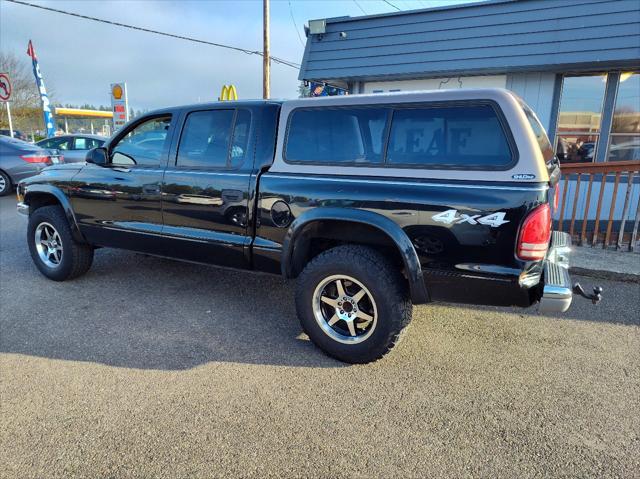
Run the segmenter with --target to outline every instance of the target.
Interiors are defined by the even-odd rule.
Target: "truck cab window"
[[[250,134],[251,118],[251,113],[247,110],[238,110],[234,127],[233,132],[232,144],[230,154],[230,167],[235,168],[241,166],[248,153],[248,146]]]
[[[235,110],[210,110],[189,113],[185,122],[179,145],[177,167],[202,168],[225,168],[228,163],[230,141]],[[240,154],[240,145],[236,150],[236,155]]]
[[[167,135],[170,126],[171,116],[166,117],[154,118],[137,125],[124,136],[118,142],[112,149],[111,156],[111,160],[112,164],[130,166],[134,165],[143,166],[158,166],[163,153],[166,151]]]

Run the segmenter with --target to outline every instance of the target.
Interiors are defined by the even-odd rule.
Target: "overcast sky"
[[[113,26],[45,11],[0,0],[0,49],[4,52],[13,52],[28,65],[30,60],[26,54],[28,40],[32,38],[46,85],[55,92],[54,100],[59,103],[109,105],[109,83],[126,80],[130,105],[136,109],[150,109],[173,105],[216,100],[223,84],[235,84],[240,98],[261,98],[262,64],[261,57]],[[78,1],[31,2],[59,9],[153,29],[241,47],[251,50],[262,50],[262,0],[136,1]],[[303,26],[309,19],[342,16],[356,16],[394,11],[393,7],[380,0],[271,0],[271,54],[297,63],[301,62],[305,39]],[[297,96],[298,70],[272,63],[272,98],[289,98]],[[398,7],[407,10],[468,2],[470,0],[389,0]]]

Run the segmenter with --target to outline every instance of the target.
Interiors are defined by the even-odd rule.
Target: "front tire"
[[[35,210],[29,217],[29,222],[27,232],[27,240],[32,260],[43,275],[50,279],[57,281],[63,281],[80,276],[88,271],[92,264],[94,252],[93,248],[89,245],[76,242],[73,238],[69,223],[63,209],[59,206],[47,206]]]
[[[411,319],[412,307],[406,282],[396,267],[380,253],[374,249],[356,245],[346,245],[333,248],[320,254],[309,263],[298,278],[296,292],[296,309],[303,329],[313,343],[330,356],[348,363],[367,363],[379,359],[391,350],[400,340],[401,334]]]

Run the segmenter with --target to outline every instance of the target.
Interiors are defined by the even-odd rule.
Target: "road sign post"
[[[9,101],[5,101],[6,104],[8,119],[10,134],[11,138],[15,137],[14,136],[14,133],[13,128],[11,114],[10,105]]]
[[[13,139],[14,134],[11,115],[10,102],[12,88],[9,76],[7,73],[0,73],[0,101],[6,103],[10,135]]]

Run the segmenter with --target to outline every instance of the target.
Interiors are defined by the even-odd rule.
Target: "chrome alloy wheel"
[[[316,322],[326,334],[336,341],[346,344],[356,344],[364,341],[371,336],[377,325],[377,307],[372,294],[363,284],[351,277],[344,275],[334,275],[326,278],[318,284],[313,295],[313,311]]]
[[[63,249],[62,242],[59,234],[55,228],[50,223],[42,222],[36,228],[34,237],[36,249],[40,259],[47,267],[55,268],[60,265],[62,259]]]
[[[0,194],[4,192],[8,185],[3,175],[1,173],[0,175]]]

